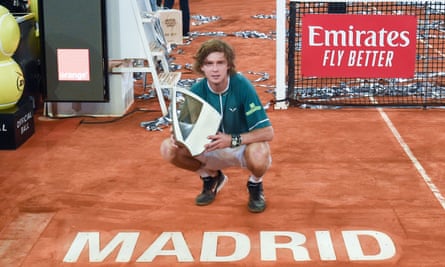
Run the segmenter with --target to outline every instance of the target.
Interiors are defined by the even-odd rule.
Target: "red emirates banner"
[[[414,78],[416,59],[416,37],[417,21],[416,16],[400,15],[353,15],[331,14],[307,14],[303,16],[302,29],[301,71],[303,77],[336,77],[359,78]]]

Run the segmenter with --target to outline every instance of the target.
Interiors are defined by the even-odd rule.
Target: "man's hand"
[[[206,152],[207,151],[213,151],[213,150],[225,148],[230,147],[231,143],[231,135],[225,134],[221,132],[216,133],[218,134],[208,136],[208,139],[212,140],[209,144],[205,145]]]
[[[177,142],[176,138],[175,138],[173,130],[173,127],[170,127],[170,139],[172,144],[172,148],[173,147],[177,149],[183,147],[184,147],[181,143]]]

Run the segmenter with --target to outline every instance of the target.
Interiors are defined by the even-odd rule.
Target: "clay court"
[[[226,169],[229,180],[212,205],[201,207],[194,205],[194,199],[201,189],[201,182],[196,174],[172,167],[160,159],[159,148],[161,141],[169,136],[168,128],[158,131],[148,131],[139,126],[141,122],[155,120],[162,115],[156,98],[145,100],[135,98],[134,104],[124,118],[47,118],[39,108],[35,115],[35,134],[18,149],[0,151],[0,266],[46,267],[53,266],[261,266],[393,267],[445,267],[445,178],[445,152],[445,111],[441,108],[365,108],[303,109],[295,107],[277,111],[271,104],[268,110],[276,135],[271,143],[273,165],[263,180],[268,208],[261,214],[252,214],[247,209],[247,172],[237,169]],[[259,14],[272,15],[277,7],[275,1],[215,1],[193,0],[190,5],[192,15],[221,16],[220,20],[205,24],[191,26],[191,32],[220,32],[256,31],[266,33],[275,31],[275,20],[251,18]],[[275,83],[275,40],[229,36],[223,38],[235,47],[238,70],[254,80],[258,77],[248,72],[268,72],[271,79],[255,83],[263,103],[267,106],[274,98],[270,90]],[[171,53],[177,64],[192,63],[192,57],[198,46],[210,36],[200,36]],[[193,79],[196,75],[183,68],[181,77]],[[135,95],[144,93],[140,81],[136,81]]]

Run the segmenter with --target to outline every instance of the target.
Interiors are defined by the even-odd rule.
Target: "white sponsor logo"
[[[61,72],[59,78],[61,80],[81,81],[87,81],[89,80],[87,72],[77,72],[79,73],[71,72]]]
[[[309,46],[323,46],[346,47],[364,47],[369,48],[382,47],[380,48],[389,47],[408,47],[410,44],[409,31],[397,31],[395,30],[389,31],[383,28],[377,31],[373,30],[355,30],[353,25],[349,25],[349,30],[327,30],[321,26],[309,26]]]
[[[322,66],[338,67],[343,65],[341,64],[346,61],[348,68],[353,66],[358,67],[392,67],[393,63],[394,51],[388,51],[366,50],[352,50],[347,53],[345,58],[345,50],[325,50],[323,55],[323,59]]]

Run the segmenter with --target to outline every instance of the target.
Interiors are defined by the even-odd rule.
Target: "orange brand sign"
[[[90,72],[89,49],[57,49],[58,77],[59,81],[90,81]]]
[[[369,15],[307,14],[303,16],[302,25],[301,71],[304,77],[339,77],[362,78],[410,78],[414,76],[416,57],[416,39],[417,21],[415,16],[395,15]]]

